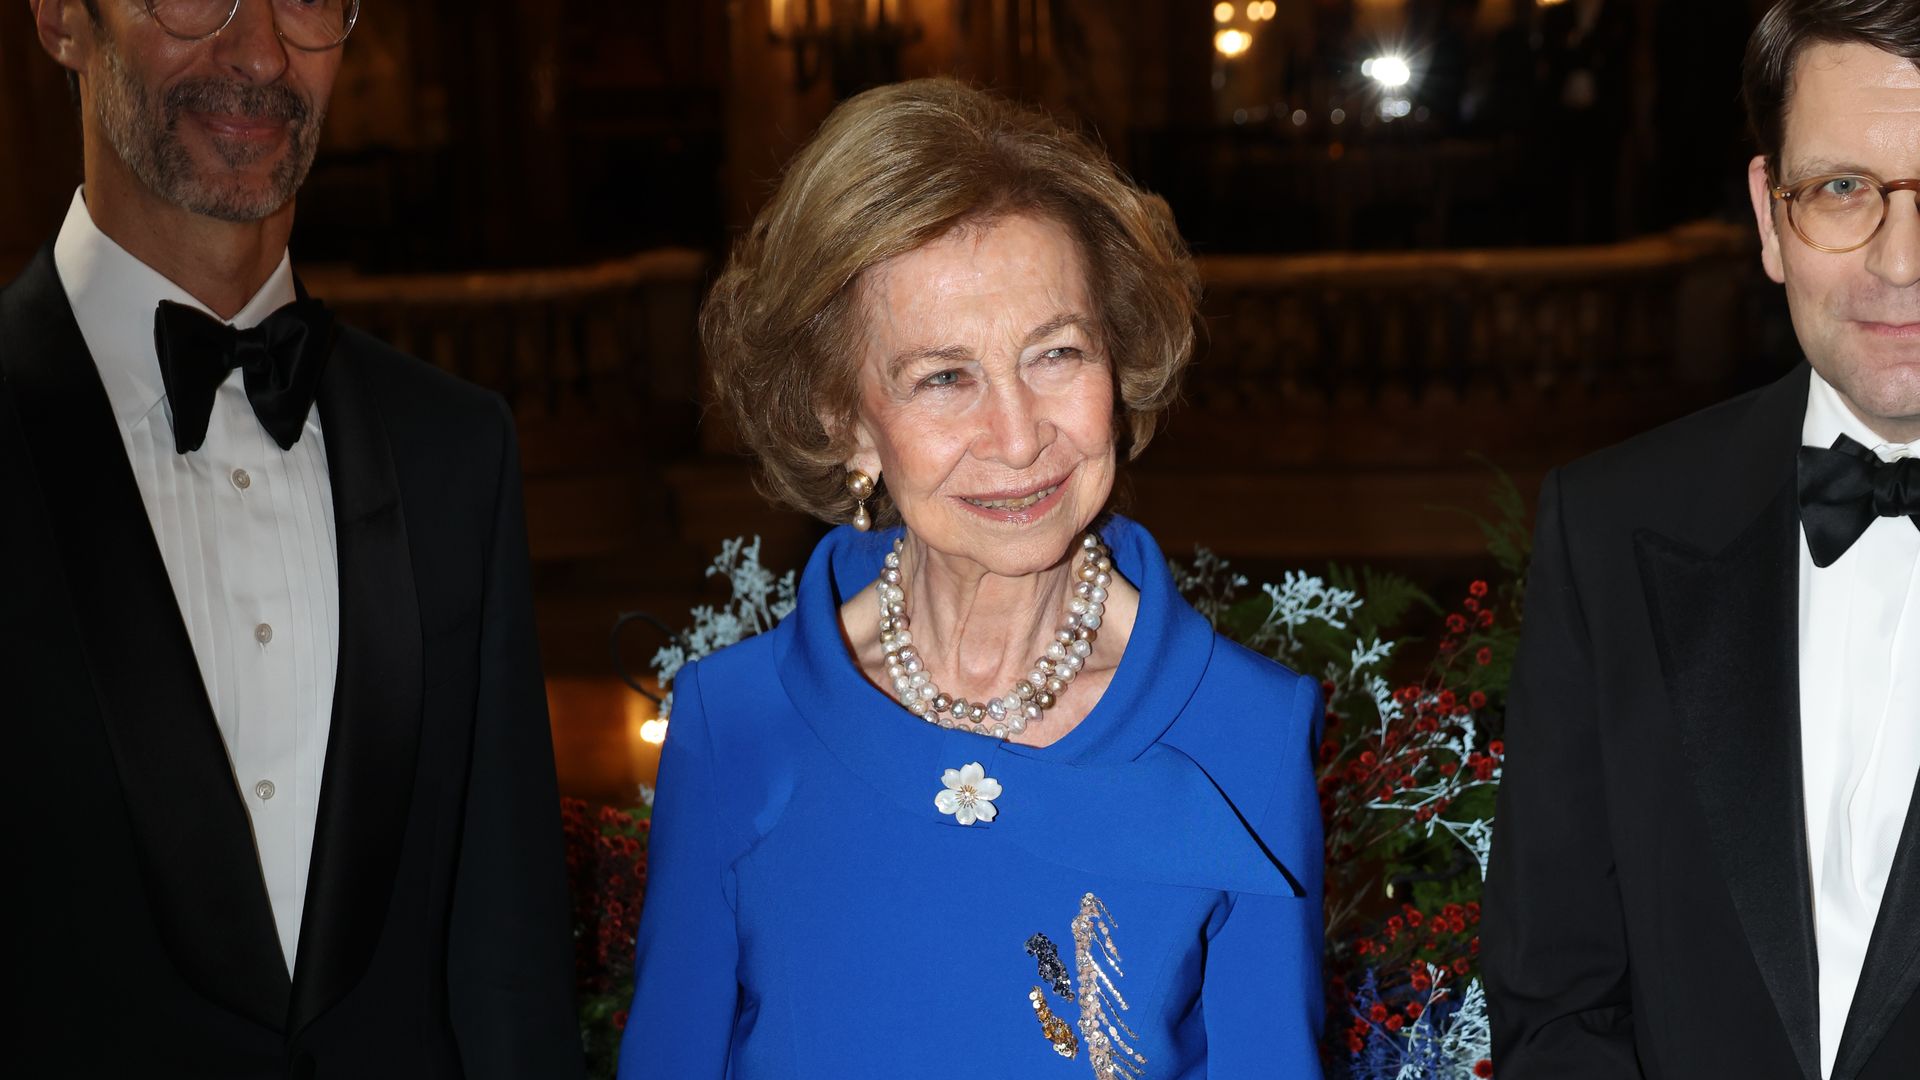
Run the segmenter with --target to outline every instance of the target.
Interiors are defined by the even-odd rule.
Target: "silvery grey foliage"
[[[1475,1080],[1477,1062],[1491,1059],[1491,1035],[1483,988],[1478,979],[1470,980],[1455,1009],[1442,1006],[1455,992],[1448,969],[1427,965],[1431,986],[1421,1017],[1401,1031],[1396,1049],[1403,1055],[1393,1080]]]
[[[1231,634],[1244,644],[1298,670],[1305,668],[1299,630],[1312,622],[1347,631],[1366,601],[1353,590],[1336,587],[1320,576],[1289,570],[1280,584],[1262,583],[1259,587],[1270,606],[1252,631]],[[1498,785],[1502,769],[1497,762],[1484,778],[1464,767],[1427,785],[1405,789],[1392,799],[1369,801],[1368,809],[1408,815],[1428,835],[1441,828],[1474,855],[1484,881],[1491,837],[1492,820],[1455,821],[1438,812],[1471,788]],[[1406,708],[1381,670],[1394,654],[1395,642],[1376,636],[1365,638],[1356,633],[1344,663],[1330,661],[1318,675],[1333,688],[1326,696],[1329,701],[1347,700],[1352,693],[1370,701],[1375,711],[1376,739],[1384,740],[1390,728],[1406,716]],[[1168,561],[1178,589],[1218,628],[1249,579],[1232,570],[1228,562],[1206,548],[1198,548],[1191,563]],[[1423,735],[1424,748],[1465,764],[1474,750],[1476,730],[1472,716],[1460,718],[1458,733],[1438,731]]]
[[[1223,615],[1236,598],[1237,591],[1250,583],[1248,578],[1230,569],[1227,562],[1208,549],[1198,547],[1190,565],[1170,559],[1168,565],[1178,590],[1208,621],[1217,627]]]
[[[796,601],[796,574],[791,570],[778,578],[760,562],[761,538],[756,535],[750,541],[741,536],[723,542],[720,553],[706,571],[706,577],[723,576],[730,584],[731,598],[719,608],[704,604],[691,609],[692,626],[679,633],[655,653],[652,663],[663,694],[659,715],[664,719],[670,715],[672,703],[671,682],[685,664],[770,629],[794,609]]]

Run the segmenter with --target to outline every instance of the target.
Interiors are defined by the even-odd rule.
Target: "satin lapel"
[[[296,1034],[348,991],[365,972],[386,921],[412,797],[422,710],[422,634],[409,542],[389,437],[348,334],[341,335],[325,369],[318,400],[334,496],[340,589],[339,664],[305,912],[297,955],[289,1030]]]
[[[1634,539],[1668,695],[1717,859],[1757,963],[1805,1076],[1818,1078],[1817,964],[1805,822],[1798,700],[1798,522],[1790,476],[1742,534],[1714,556],[1644,530]]]
[[[1833,1080],[1853,1080],[1864,1067],[1880,1042],[1920,986],[1920,789],[1912,800],[1895,853],[1860,976],[1838,1048]]]
[[[106,395],[54,268],[50,249],[44,249],[0,302],[0,370],[13,390],[47,512],[60,541],[63,571],[79,618],[95,696],[125,795],[151,913],[170,957],[187,982],[210,1000],[277,1030],[285,1019],[289,983],[252,837],[252,830],[171,584]]]

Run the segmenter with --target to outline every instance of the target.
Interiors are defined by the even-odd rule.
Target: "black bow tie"
[[[1835,563],[1879,517],[1909,516],[1920,529],[1920,458],[1886,462],[1862,445],[1841,434],[1830,449],[1802,446],[1797,457],[1798,491],[1802,520],[1814,565],[1823,568]]]
[[[239,331],[190,306],[161,300],[155,315],[156,349],[172,415],[177,452],[184,454],[199,449],[206,436],[216,392],[235,368],[243,369],[245,390],[256,417],[282,450],[289,449],[299,440],[307,415],[317,396],[321,372],[332,344],[333,318],[320,301],[306,297],[279,309],[256,327]]]

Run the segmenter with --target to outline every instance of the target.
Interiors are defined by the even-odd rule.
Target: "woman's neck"
[[[916,648],[942,687],[957,697],[978,700],[1005,695],[1016,682],[1022,680],[1049,645],[1064,616],[1075,576],[1070,554],[1056,565],[1032,574],[1010,577],[995,574],[969,560],[940,555],[909,534],[902,556],[903,585]]]
[[[1032,574],[1011,577],[993,574],[979,564],[934,553],[909,533],[902,553],[901,580],[915,650],[941,690],[956,699],[983,702],[1006,694],[1032,670],[1063,623],[1076,579],[1077,545],[1055,565]],[[1103,621],[1091,654],[1068,690],[1044,720],[1009,740],[1043,747],[1077,727],[1103,695],[1129,639],[1138,604],[1138,593],[1115,571]],[[879,596],[877,582],[842,604],[841,625],[849,647],[870,682],[894,697],[879,633]]]

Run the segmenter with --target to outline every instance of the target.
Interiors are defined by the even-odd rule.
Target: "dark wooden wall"
[[[81,177],[78,122],[63,74],[45,55],[33,33],[30,13],[20,4],[11,4],[0,18],[0,281],[8,280],[55,230]]]
[[[1561,61],[1540,34],[1553,20],[1531,0],[1285,0],[1244,63],[1222,63],[1212,51],[1212,4],[1201,0],[896,0],[912,30],[899,48],[843,53],[806,84],[792,47],[770,38],[768,0],[681,0],[635,4],[558,4],[543,0],[368,0],[346,56],[319,160],[303,194],[295,248],[302,260],[379,273],[578,264],[660,246],[694,247],[717,259],[766,198],[783,164],[840,98],[878,80],[946,72],[1036,103],[1086,127],[1143,183],[1168,195],[1189,237],[1201,251],[1383,250],[1600,240],[1653,231],[1714,211],[1738,212],[1738,161],[1743,151],[1736,72],[1745,31],[1766,0],[1604,0],[1615,50],[1606,119],[1568,126],[1539,111],[1541,72]],[[60,73],[34,42],[29,12],[16,2],[0,16],[0,272],[4,277],[52,231],[79,172],[73,115]],[[1449,94],[1479,94],[1473,118],[1436,99],[1433,121],[1361,129],[1371,85],[1357,73],[1358,56],[1405,36]],[[1354,113],[1344,126],[1329,122],[1336,105]]]

